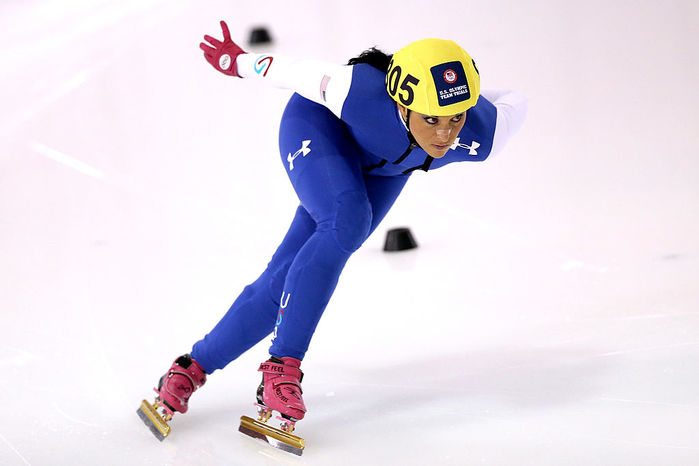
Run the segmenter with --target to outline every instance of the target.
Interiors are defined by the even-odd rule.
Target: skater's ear
[[[403,120],[406,124],[408,123],[407,118],[408,120],[408,109],[404,106],[400,104],[397,104],[399,111]]]

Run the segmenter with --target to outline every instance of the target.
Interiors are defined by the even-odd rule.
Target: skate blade
[[[145,400],[143,400],[141,405],[137,412],[138,415],[147,427],[148,427],[158,440],[162,441],[171,433],[171,428],[153,406]]]
[[[305,447],[305,440],[301,438],[270,426],[262,422],[253,419],[246,416],[242,416],[239,431],[251,437],[263,440],[276,448],[301,456]]]

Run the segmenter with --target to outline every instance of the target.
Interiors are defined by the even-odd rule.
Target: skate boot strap
[[[297,388],[302,395],[303,391],[299,380],[288,376],[281,376],[276,378],[271,382],[273,387],[276,388],[285,385],[291,385]]]
[[[192,383],[194,389],[201,387],[206,381],[206,373],[197,362],[190,358],[181,357],[177,359],[168,372],[168,376],[179,374],[188,378]]]
[[[192,384],[193,390],[195,390],[202,386],[204,384],[198,384],[187,371],[175,370],[171,370],[168,374],[168,379],[172,377],[174,375],[181,375],[187,378],[190,382]]]
[[[297,379],[300,384],[303,378],[303,373],[300,369],[280,363],[276,363],[271,361],[267,361],[260,364],[258,371],[265,373],[276,374],[276,375],[285,376],[292,378]],[[294,383],[289,380],[279,382],[286,383]],[[296,383],[293,384],[297,385]]]

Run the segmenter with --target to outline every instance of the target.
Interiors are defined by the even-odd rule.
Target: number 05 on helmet
[[[412,43],[402,48],[393,55],[386,77],[386,89],[393,100],[415,112],[432,116],[449,116],[464,112],[476,104],[480,94],[479,73],[474,61],[466,51],[453,41],[440,39],[424,39]]]

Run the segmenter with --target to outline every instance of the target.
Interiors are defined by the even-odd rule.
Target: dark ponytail
[[[363,52],[358,56],[350,59],[347,64],[352,65],[363,63],[369,64],[375,68],[386,73],[388,69],[392,56],[385,53],[375,47],[371,47]]]

